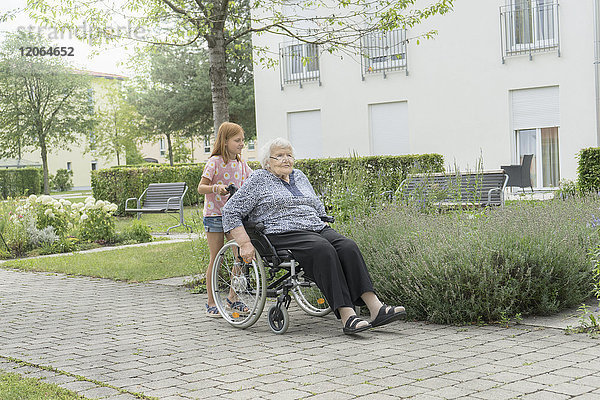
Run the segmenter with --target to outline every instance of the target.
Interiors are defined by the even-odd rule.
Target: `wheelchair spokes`
[[[291,291],[296,303],[308,314],[314,316],[324,316],[331,312],[331,309],[328,304],[322,293],[315,283],[308,280],[301,276],[297,278],[296,284]]]
[[[264,268],[260,259],[249,264],[244,263],[239,256],[239,247],[235,241],[230,241],[223,246],[215,258],[212,276],[213,293],[217,307],[221,315],[231,324],[240,328],[250,327],[260,316],[266,299],[266,292]]]

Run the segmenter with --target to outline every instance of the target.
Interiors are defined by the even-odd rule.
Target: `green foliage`
[[[115,219],[112,215],[117,208],[116,205],[100,200],[94,201],[93,197],[85,202],[80,219],[78,231],[78,236],[81,240],[95,242],[112,242],[115,238]]]
[[[416,169],[435,172],[443,170],[443,156],[436,154],[418,155],[374,157],[335,158],[307,160],[297,160],[294,166],[304,172],[326,204],[332,204],[330,199],[335,198],[340,190],[339,183],[336,179],[345,176],[352,169],[363,187],[378,188],[385,190],[395,190],[408,172]],[[126,167],[105,169],[92,171],[91,182],[94,197],[118,204],[118,214],[123,214],[125,199],[134,197],[138,198],[150,183],[187,182],[188,190],[183,205],[198,204],[203,201],[203,196],[198,194],[196,190],[202,175],[204,163],[170,167],[153,164],[147,164],[141,167]],[[250,167],[254,169],[261,168],[258,162],[249,162]]]
[[[578,154],[578,184],[581,191],[585,193],[592,192],[596,192],[600,191],[600,148],[587,148],[581,150]]]
[[[81,133],[92,131],[95,121],[90,108],[91,102],[90,93],[90,76],[73,73],[66,64],[66,57],[21,57],[19,48],[24,47],[46,47],[50,46],[43,36],[29,32],[20,31],[14,34],[7,34],[0,50],[0,110],[0,153],[5,155],[20,156],[21,152],[27,148],[39,150],[42,157],[44,193],[49,193],[48,169],[47,156],[52,150],[81,140]]]
[[[361,249],[379,294],[389,304],[406,304],[409,317],[439,323],[465,323],[499,321],[520,315],[549,314],[576,305],[589,298],[594,289],[592,267],[588,257],[588,249],[599,240],[588,224],[592,212],[598,208],[598,200],[586,198],[561,201],[519,203],[501,208],[476,211],[458,211],[439,214],[424,214],[411,207],[390,207],[378,213],[338,226],[339,230],[355,240]]]
[[[583,192],[577,183],[577,182],[570,180],[561,180],[559,186],[558,190],[554,191],[554,199],[558,199],[563,200],[568,198],[572,198],[584,196]]]
[[[73,185],[72,180],[73,172],[65,169],[58,169],[55,175],[50,177],[50,182],[51,186],[54,190],[61,191],[68,191],[72,189]]]
[[[123,239],[139,243],[143,243],[152,241],[151,228],[146,224],[140,220],[134,219],[131,224],[126,227],[122,233]]]
[[[15,197],[34,194],[40,194],[42,189],[42,172],[40,168],[20,168],[18,169],[0,169],[0,198],[5,199],[8,197]]]

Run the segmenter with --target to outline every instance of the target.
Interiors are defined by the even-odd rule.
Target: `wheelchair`
[[[242,329],[252,326],[260,317],[265,305],[267,297],[276,298],[277,302],[268,309],[269,328],[276,334],[283,334],[287,331],[290,321],[288,311],[292,297],[302,310],[311,316],[324,316],[332,311],[317,285],[305,276],[304,272],[289,250],[275,249],[264,233],[264,227],[261,223],[255,224],[244,220],[244,226],[255,249],[255,260],[246,264],[239,255],[239,247],[235,240],[228,241],[219,251],[215,259],[212,271],[212,293],[219,312],[230,325]],[[321,217],[326,222],[333,222],[333,217]],[[249,310],[244,310],[244,304]]]

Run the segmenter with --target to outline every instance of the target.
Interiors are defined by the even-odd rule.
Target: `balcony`
[[[310,43],[282,43],[279,50],[280,56],[280,76],[281,90],[284,90],[284,85],[297,84],[301,87],[304,82],[316,81],[321,84],[320,78],[319,57],[318,46]]]
[[[364,81],[366,74],[383,73],[384,79],[387,71],[405,70],[407,74],[406,30],[404,29],[395,29],[390,31],[384,32],[378,31],[366,33],[361,39],[361,66],[362,78]]]
[[[560,57],[559,26],[559,5],[557,0],[520,0],[510,5],[500,7],[500,14],[502,45],[502,62],[504,63],[506,57],[529,55],[531,60],[534,53],[549,52],[556,51]]]

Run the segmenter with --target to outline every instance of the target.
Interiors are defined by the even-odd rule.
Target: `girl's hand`
[[[214,192],[217,194],[222,195],[226,195],[229,193],[226,189],[226,186],[217,184],[218,185],[214,185],[215,187]]]

